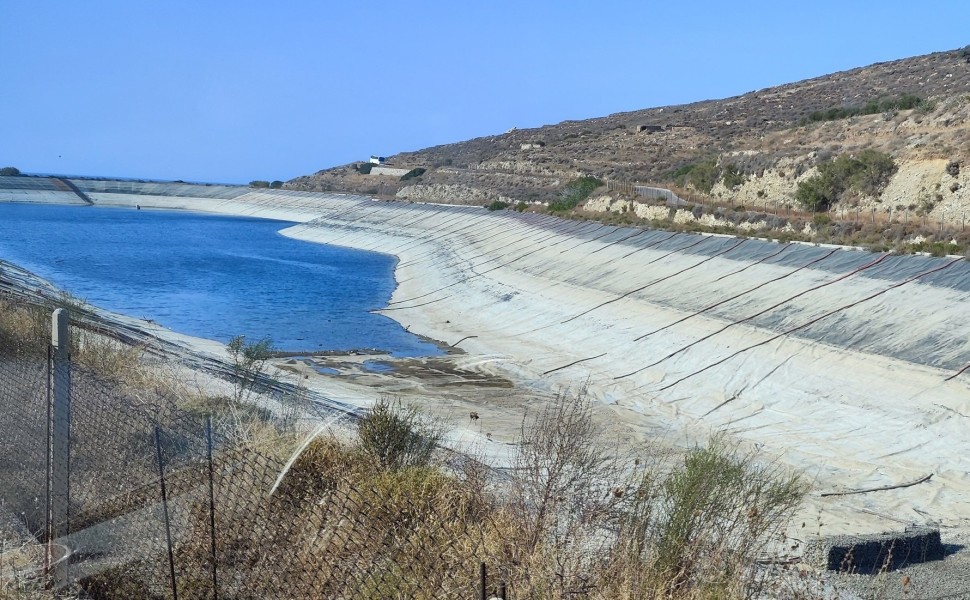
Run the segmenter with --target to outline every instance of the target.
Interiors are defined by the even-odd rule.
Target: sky
[[[536,0],[473,2],[192,1],[188,2],[0,0],[0,166],[17,166],[22,172],[232,183],[291,178],[359,160],[520,129],[626,111],[719,98],[884,61],[959,48],[970,44],[970,15],[964,0],[855,2],[851,0],[802,2],[617,1],[575,2]]]

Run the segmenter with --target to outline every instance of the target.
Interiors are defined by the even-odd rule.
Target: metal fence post
[[[212,425],[211,415],[206,417],[206,430],[209,494],[210,545],[211,561],[212,593],[213,600],[218,600],[217,569],[217,562],[215,512],[214,487],[213,450]]]
[[[51,569],[49,574],[55,588],[64,585],[67,579],[67,565],[63,551],[58,549],[57,540],[67,535],[69,524],[70,460],[71,380],[69,312],[62,308],[52,312],[52,392],[48,426],[51,436],[48,451],[48,473],[49,481],[47,559]]]
[[[161,432],[160,428],[157,424],[154,429],[154,433],[160,482],[164,522],[170,574],[170,579],[172,595],[172,600],[178,600],[177,584],[174,557],[172,537],[165,477],[164,462],[161,441]]]

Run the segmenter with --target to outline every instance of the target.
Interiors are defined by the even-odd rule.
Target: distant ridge
[[[919,202],[920,194],[935,193],[932,211],[970,209],[970,197],[962,180],[946,181],[944,170],[948,163],[967,161],[970,47],[866,66],[718,100],[646,109],[510,132],[388,156],[389,164],[404,168],[422,167],[428,170],[420,176],[405,180],[367,175],[347,164],[289,181],[287,189],[353,192],[431,202],[486,204],[494,201],[535,203],[555,201],[567,181],[582,174],[617,181],[677,188],[685,184],[683,172],[707,160],[718,167],[717,180],[712,190],[692,190],[719,202],[791,206],[798,181],[823,160],[869,148],[894,156],[900,173],[890,186],[892,197],[861,199],[864,206],[877,205],[884,200],[907,206]],[[891,103],[909,96],[920,100],[919,107],[811,123],[813,113],[860,107],[873,102]],[[737,169],[732,178],[723,181],[725,165]]]

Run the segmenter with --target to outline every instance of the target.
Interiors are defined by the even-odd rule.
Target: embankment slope
[[[616,432],[647,442],[661,437],[687,444],[721,430],[807,473],[818,481],[808,509],[820,514],[818,530],[859,533],[885,529],[903,522],[934,522],[966,532],[970,527],[970,477],[963,458],[970,453],[968,375],[958,373],[970,360],[970,326],[963,309],[970,297],[970,265],[964,260],[885,255],[842,249],[616,227],[533,214],[369,200],[361,196],[285,191],[248,191],[231,198],[192,199],[145,195],[91,194],[95,203],[198,210],[298,222],[282,232],[292,237],[397,255],[397,288],[385,313],[417,333],[460,346],[470,367],[497,371],[517,384],[511,395],[587,385]],[[817,492],[894,485],[932,474],[932,479],[916,486],[866,495],[823,497]],[[514,430],[496,434],[511,439]]]

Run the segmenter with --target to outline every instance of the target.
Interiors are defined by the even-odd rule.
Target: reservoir
[[[189,212],[82,206],[0,203],[0,258],[22,266],[86,302],[108,310],[154,321],[179,333],[225,342],[235,335],[245,335],[250,342],[269,336],[277,349],[298,352],[365,350],[379,349],[397,356],[427,356],[441,353],[436,346],[409,333],[396,321],[370,311],[385,307],[395,287],[393,274],[396,257],[294,240],[277,233],[290,223],[252,218],[219,216]]]

